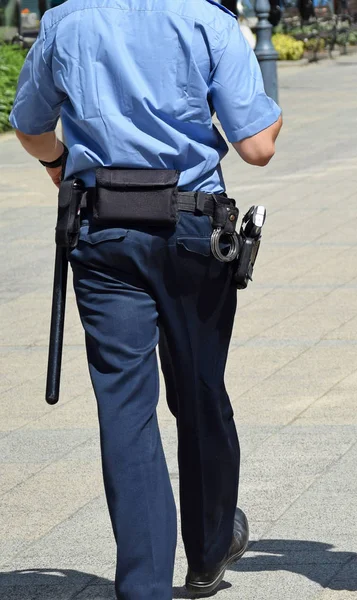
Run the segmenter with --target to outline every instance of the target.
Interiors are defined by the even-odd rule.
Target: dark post
[[[256,27],[257,41],[255,52],[260,65],[263,77],[266,94],[278,103],[277,59],[278,54],[272,43],[272,26],[268,19],[270,11],[270,4],[269,0],[256,0],[255,9],[258,20]]]

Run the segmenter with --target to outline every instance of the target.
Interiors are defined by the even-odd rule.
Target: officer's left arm
[[[62,91],[57,89],[54,82],[51,67],[51,47],[46,47],[46,38],[44,22],[42,22],[39,36],[29,53],[27,57],[19,78],[17,92],[13,108],[10,117],[10,123],[16,130],[17,136],[27,152],[36,158],[47,162],[51,162],[57,159],[63,152],[63,144],[56,138],[55,130],[60,114],[60,108],[66,96]],[[56,184],[60,169],[48,169],[49,174]]]
[[[242,34],[238,23],[234,23],[231,28],[226,47],[211,75],[210,90],[211,101],[227,137],[243,159],[250,164],[265,167],[274,153],[275,140],[282,125],[281,110],[273,100],[266,95],[261,72],[255,55]]]

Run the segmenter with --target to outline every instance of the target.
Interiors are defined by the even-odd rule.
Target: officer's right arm
[[[210,88],[210,93],[213,105],[227,137],[239,154],[247,163],[259,166],[265,166],[275,153],[275,141],[282,125],[281,110],[274,101],[265,94],[261,71],[254,53],[248,45],[237,24],[233,28],[226,48],[212,74]]]

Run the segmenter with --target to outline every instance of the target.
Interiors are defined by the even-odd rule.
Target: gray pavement
[[[216,599],[247,600],[357,600],[357,415],[355,408],[357,387],[357,239],[356,232],[357,144],[357,55],[305,67],[286,67],[280,70],[280,98],[286,119],[275,159],[263,170],[244,165],[232,151],[223,163],[229,192],[237,198],[242,212],[254,203],[265,203],[270,212],[253,285],[239,294],[239,303],[226,378],[235,411],[242,452],[240,504],[250,518],[252,543],[244,558],[228,571]],[[82,333],[71,288],[68,298],[61,401],[55,408],[45,405],[44,394],[54,249],[53,232],[56,213],[56,192],[42,168],[22,151],[12,134],[0,137],[0,324],[0,600],[113,600],[115,550],[103,494],[95,404],[86,367]],[[176,496],[178,487],[175,425],[167,410],[162,386],[159,414],[168,463]],[[177,551],[174,598],[189,598],[183,588],[186,565],[181,539]]]

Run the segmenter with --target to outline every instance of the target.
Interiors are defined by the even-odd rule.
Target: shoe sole
[[[248,546],[249,542],[249,535],[247,541],[247,542],[240,552],[232,556],[227,562],[219,574],[214,581],[207,584],[193,584],[186,581],[186,589],[197,596],[205,596],[210,594],[214,592],[222,581],[225,574],[226,569],[232,564],[238,561],[244,554]]]

